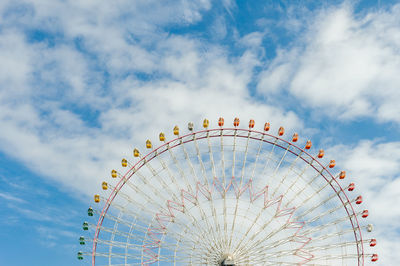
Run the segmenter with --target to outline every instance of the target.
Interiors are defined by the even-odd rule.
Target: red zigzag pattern
[[[243,186],[239,187],[233,176],[231,181],[224,187],[218,179],[214,177],[213,186],[222,196],[228,192],[231,187],[233,188],[236,196],[239,197],[247,190],[249,191],[250,201],[253,202],[263,195],[264,195],[264,208],[267,208],[275,204],[277,205],[275,217],[289,216],[286,222],[286,229],[298,229],[293,236],[293,242],[302,243],[295,255],[303,259],[304,260],[298,263],[301,265],[311,260],[315,256],[303,249],[311,240],[311,238],[299,234],[305,223],[303,222],[289,222],[296,208],[295,207],[283,209],[281,207],[283,195],[278,196],[277,198],[271,199],[268,198],[268,186],[266,186],[256,193],[253,188],[253,183],[251,179]],[[143,252],[151,257],[147,260],[142,262],[142,265],[148,265],[156,262],[159,260],[158,255],[154,250],[158,251],[161,243],[161,236],[167,232],[167,224],[175,217],[174,212],[176,211],[184,213],[185,208],[185,204],[189,202],[193,204],[197,204],[199,195],[203,195],[206,199],[211,200],[212,190],[199,182],[196,185],[196,189],[194,194],[181,188],[181,201],[177,202],[170,200],[167,201],[167,210],[162,210],[156,214],[156,219],[157,225],[150,227],[147,232],[147,236],[148,238],[143,245]]]

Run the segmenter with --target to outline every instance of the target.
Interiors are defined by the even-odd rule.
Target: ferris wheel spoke
[[[174,252],[174,261],[177,257],[177,252],[184,253],[186,252],[183,252],[187,249],[187,245],[185,245],[184,244],[183,249],[180,245],[182,241],[183,238],[184,240],[184,235],[188,232],[188,228],[185,228],[183,232],[179,237],[179,239],[177,239],[177,241],[175,245]],[[185,256],[180,256],[180,259],[183,260],[192,256],[187,256],[183,255]],[[193,249],[191,249],[191,252],[193,252]]]
[[[194,134],[193,139],[194,141],[196,146],[197,156],[198,154],[198,159],[201,163],[202,167],[202,171],[205,182],[206,183],[208,182],[206,177],[205,176],[205,172],[204,165],[201,158],[198,147],[195,135]],[[201,214],[204,220],[205,220],[207,224],[206,226],[209,228],[211,228],[209,224],[208,226],[208,222],[207,219],[204,219],[205,214],[203,210],[202,209]],[[210,232],[215,242],[217,242],[216,240],[216,236],[213,234],[215,233],[214,230],[209,229],[208,231]],[[185,157],[187,158],[189,164],[191,164],[189,155]],[[197,197],[196,199],[196,205],[198,202]],[[215,210],[213,206],[211,205],[212,209]],[[215,214],[215,211],[211,212],[214,214]],[[193,172],[195,172],[194,170],[193,168]],[[212,203],[212,201],[208,201]]]
[[[149,195],[149,193],[144,192],[137,186],[130,182],[126,184],[131,184],[130,187],[135,191],[137,196],[142,196],[145,198],[146,202],[151,204],[157,208],[159,208],[163,209],[166,207],[160,203],[160,200],[157,200]],[[133,197],[132,197],[124,191],[119,190],[118,193],[120,196],[126,200],[126,202],[133,206],[139,206],[142,211],[147,211],[151,216],[154,212],[150,210],[148,210],[148,206],[147,206],[141,202],[140,202]]]
[[[204,246],[201,244],[204,243],[204,239],[198,239],[197,241],[193,242],[178,242],[172,246],[171,247],[171,252],[172,250],[175,254],[170,256],[173,257],[175,262],[188,260],[186,259],[191,258],[189,259],[197,258],[201,258],[201,255],[194,253],[199,247],[206,249],[210,247]],[[160,261],[165,261],[162,259],[160,259]],[[195,246],[197,248],[192,248]],[[179,248],[179,253],[178,251]]]
[[[147,202],[159,208],[163,208],[164,206],[160,204],[160,199],[164,198],[166,202],[166,200],[162,193],[154,186],[149,182],[145,181],[145,177],[138,171],[134,173],[141,178],[140,179],[146,184],[146,186],[150,188],[154,194],[159,197],[151,197],[148,193],[143,191],[140,187],[136,185],[129,179],[125,176],[120,176],[124,183],[135,192],[135,195],[143,197]],[[138,201],[135,197],[132,197],[125,192],[118,188],[118,193],[122,197],[129,203],[134,206],[140,206],[141,211],[145,211],[149,208],[147,206],[143,205],[143,203]],[[112,190],[117,189],[110,184],[107,185]],[[148,212],[152,215],[152,210]]]
[[[296,158],[292,161],[283,177],[277,187],[272,194],[272,198],[279,190],[280,186],[285,183],[286,180],[289,175],[289,173],[293,172],[293,169],[297,162],[299,158],[301,158],[302,151],[301,153],[297,154]],[[289,145],[286,151],[286,154],[288,150],[289,152],[290,147],[292,147],[293,146]],[[287,191],[286,192],[282,195],[286,195]]]
[[[249,143],[251,132],[249,131],[246,142],[244,157],[242,165],[242,168],[238,190],[243,187],[242,186],[242,185],[245,173],[245,168],[247,159]],[[233,219],[231,229],[228,246],[228,249],[230,249],[232,244],[232,240],[235,233],[235,231],[234,233],[236,223],[238,207],[239,205],[239,200],[240,196],[238,196],[236,197],[236,201]],[[250,180],[252,180],[251,177]]]
[[[243,236],[239,241],[234,250],[236,250],[233,252],[238,252],[244,249],[245,248],[247,243],[257,235],[255,234],[251,234],[253,235],[249,237],[248,235],[249,233],[253,228],[256,224],[262,213],[265,209],[266,208],[263,208],[251,224],[251,225]],[[269,224],[271,223],[272,219],[271,217],[271,219],[267,221],[264,225],[264,228]],[[244,242],[247,237],[248,240],[242,244]]]
[[[139,171],[136,173],[140,178],[145,185],[150,188],[156,197],[153,196],[151,197],[148,192],[146,192],[140,189],[140,187],[135,185],[134,183],[127,181],[128,185],[136,192],[138,192],[150,202],[156,205],[158,205],[158,207],[162,207],[163,206],[159,203],[162,202],[166,202],[168,199],[163,191],[162,191],[153,184],[160,182],[161,182],[162,178],[154,169],[150,164],[150,162],[146,162],[147,168],[150,169],[150,170],[152,174],[151,178],[152,182],[146,181],[146,177]],[[171,196],[175,196],[174,194]],[[159,177],[157,178],[154,177]]]
[[[339,243],[333,243],[325,244],[320,244],[317,246],[308,246],[303,249],[304,251],[313,252],[318,251],[335,250],[338,248],[350,247],[355,245],[355,243],[353,242],[343,242]]]
[[[264,136],[266,135],[262,134],[260,138],[260,139],[256,155],[255,154],[255,159],[253,168],[250,178],[251,181],[254,178],[256,169],[257,168],[257,164],[259,160],[260,154],[261,156],[261,152],[264,142]],[[250,132],[249,135],[250,137]]]
[[[332,260],[336,260],[340,261],[348,259],[354,259],[359,257],[359,255],[357,254],[344,254],[332,255],[326,254],[326,255],[319,257],[318,260],[328,261]]]
[[[177,191],[182,191],[182,189],[181,188],[178,184],[178,183],[175,178],[168,166],[163,160],[159,158],[159,161],[162,165],[164,169],[167,169],[168,174]],[[181,195],[176,195],[175,193],[171,193],[172,196],[173,194],[173,198],[175,202],[180,202],[181,199],[183,202],[183,196],[182,192],[181,193]],[[201,212],[202,217],[204,217],[204,212]],[[161,240],[165,237],[166,234],[164,234]],[[196,197],[196,199],[196,204],[198,201]],[[183,208],[185,209],[185,207],[183,204]],[[180,200],[179,197],[182,197]],[[214,233],[213,231],[212,234]]]
[[[217,177],[215,164],[214,159],[211,142],[210,141],[210,136],[207,131],[207,138],[208,152],[211,165],[212,174],[213,178],[213,181],[214,183]],[[221,234],[221,229],[219,224],[217,220],[216,210],[214,206],[212,209],[212,213],[215,225],[216,232],[215,232],[219,239],[219,241],[217,241],[218,245],[218,247],[222,247],[223,246]]]
[[[337,226],[342,223],[348,222],[348,218],[349,217],[345,216],[330,222],[321,224],[321,225],[311,227],[307,229],[303,229],[302,233],[305,234],[311,234],[315,232],[319,232],[324,229],[326,230],[330,230],[328,229],[333,226]]]
[[[261,152],[264,142],[264,134],[261,134],[259,143],[257,151],[255,158],[254,164],[251,176],[250,175],[249,182],[251,182],[251,184],[254,177],[257,165]],[[229,244],[229,248],[231,248],[233,235],[234,235],[234,227],[237,213],[238,199],[240,198],[237,198],[237,202],[235,210],[234,219],[231,232],[231,236]],[[249,204],[247,209],[246,210],[244,217],[246,217],[249,212],[251,205]],[[248,141],[250,138],[251,132],[249,132],[248,137]],[[248,142],[247,140],[246,149],[247,151],[248,146]],[[241,226],[243,226],[244,219],[241,223]]]
[[[251,224],[251,225],[248,229],[245,235],[239,240],[239,244],[236,246],[239,247],[253,227],[255,225],[265,209],[264,207],[263,209],[261,209],[254,220]],[[266,167],[271,160],[274,149],[275,148],[278,141],[278,139],[277,137],[273,143],[272,148],[268,156],[263,169],[262,172],[261,176],[264,176],[263,172],[264,173],[266,169]],[[286,148],[286,152],[285,152],[277,166],[276,168],[275,166],[275,170],[274,172],[278,170],[280,165],[282,161],[286,155],[287,150]],[[268,225],[271,220],[267,222]]]
[[[179,196],[175,196],[174,199],[174,201],[180,204],[181,201],[182,203],[183,211],[184,211],[186,207],[184,203],[184,200],[182,192],[182,188],[175,182],[173,183],[175,184],[177,191],[181,192]],[[192,164],[189,157],[190,156],[186,156],[186,159],[189,165],[193,165]],[[203,209],[200,209],[200,211],[203,218],[205,215],[205,213]],[[193,167],[191,167],[192,173],[195,176],[197,176]],[[165,165],[164,167],[169,170],[166,171],[171,172],[169,169],[169,168],[163,161],[162,163]],[[196,200],[195,204],[198,204],[198,200],[196,196],[195,200]],[[176,165],[176,167],[180,167],[181,166]],[[182,172],[184,171],[180,168],[180,172],[181,170]],[[202,206],[200,205],[196,205],[200,207]],[[188,155],[187,154],[185,151],[186,155]],[[184,146],[183,143],[182,146]],[[193,216],[192,218],[194,219]],[[207,220],[206,223],[208,222]],[[167,199],[166,201],[168,201]]]
[[[270,151],[267,155],[266,158],[266,162],[264,164],[263,170],[261,172],[260,176],[264,176],[270,161],[272,161],[273,154],[275,149],[275,147],[277,147],[278,138],[275,138],[274,143],[273,141],[272,146]]]
[[[188,254],[190,258],[190,264],[196,262],[196,258],[199,263],[196,264],[204,264],[204,262],[202,262],[205,258],[208,260],[212,260],[215,255],[215,251],[213,254],[212,250],[219,250],[219,252],[222,252],[222,249],[219,247],[215,245],[213,247],[212,243],[208,246],[204,246],[204,250],[203,254],[202,254],[197,251],[199,245],[195,245],[197,244],[194,242],[193,242],[190,249],[190,253],[189,251]],[[194,259],[195,261],[192,260]]]
[[[292,255],[296,255],[296,253],[300,252],[303,254],[312,254],[312,258],[310,255],[310,260],[318,260],[323,255],[318,255],[318,253],[315,253],[316,251],[337,250],[337,248],[343,248],[353,246],[356,244],[354,242],[328,243],[321,242],[320,244],[315,240],[319,239],[313,239],[313,241],[309,244],[305,246],[299,246],[299,248],[292,249],[288,250],[283,250],[273,251],[274,247],[281,246],[283,243],[278,243],[274,246],[269,245],[261,247],[255,248],[250,248],[248,253],[247,251],[248,256],[253,256],[251,255],[255,253],[260,254],[264,257],[272,258],[277,257],[283,257],[289,254]],[[290,242],[294,239],[289,239]],[[318,244],[317,246],[314,245]]]
[[[204,163],[201,157],[200,151],[196,137],[196,133],[195,135],[194,133],[193,140],[195,144],[196,154],[199,162],[201,166],[201,170],[203,177],[205,187],[210,191],[210,188],[206,174]],[[213,221],[216,229],[218,228],[218,224],[216,214],[216,210],[213,201],[212,197],[213,197],[212,193],[210,193],[210,200],[208,200],[209,204],[210,204],[211,212],[213,217]],[[214,165],[211,152],[212,152],[212,149],[209,140],[209,135],[207,130],[207,139],[208,147],[210,155],[209,155],[211,159],[209,160],[213,163],[211,164]],[[215,242],[216,243],[221,244],[219,243],[218,242],[216,232],[212,231],[212,235]]]
[[[105,246],[110,246],[118,248],[124,248],[126,247],[130,249],[130,250],[141,251],[143,247],[139,244],[130,244],[126,245],[126,242],[122,242],[113,240],[106,240],[98,239],[97,242],[98,244],[107,245]],[[112,254],[112,252],[108,252],[111,254]]]
[[[133,234],[130,235],[130,234],[123,231],[115,230],[113,229],[115,228],[110,228],[105,226],[101,226],[101,228],[100,228],[103,232],[107,232],[108,233],[117,235],[124,238],[128,238],[129,237],[133,239],[140,240],[141,242],[142,238]],[[98,242],[99,238],[95,240],[96,244]]]
[[[124,264],[119,263],[115,263],[109,264],[110,263],[104,264],[96,263],[96,265],[103,266],[130,266],[139,265],[143,265],[139,260],[138,262],[122,263]],[[96,253],[99,254],[95,256],[99,257],[105,257],[100,253]],[[115,257],[118,258],[120,257]]]
[[[296,262],[285,261],[285,256],[280,260],[274,260],[271,258],[266,259],[267,257],[262,254],[257,255],[259,256],[252,256],[250,262],[255,264],[256,266],[257,264],[264,265],[271,265],[290,266],[296,265],[298,266],[299,264],[300,263]],[[238,260],[238,264],[240,265],[243,264],[248,265],[249,263],[249,261],[243,260]],[[287,257],[294,254],[288,253],[284,255]],[[304,263],[300,264],[303,265],[303,264]]]
[[[290,190],[293,190],[293,187],[298,183],[300,179],[305,181],[306,183],[307,181],[304,175],[305,175],[306,171],[312,166],[313,161],[311,161],[310,164],[306,164],[306,165],[298,175],[297,173],[297,176],[295,180],[290,184],[284,193],[284,195],[287,195]],[[302,193],[302,190],[295,192],[295,196],[294,194],[291,199],[287,200],[284,206],[286,207],[290,205],[293,201],[297,197]],[[301,153],[297,156],[301,157],[302,150]]]
[[[323,206],[330,201],[336,197],[337,197],[338,193],[333,193],[325,199],[320,201],[318,204],[312,205],[306,210],[301,213],[296,215],[296,220],[300,220],[305,216],[311,213],[320,207]],[[336,207],[336,208],[337,209],[333,208],[330,210],[335,209],[335,210],[339,209],[344,206],[341,204]],[[312,196],[309,197],[314,197],[314,196],[318,195],[319,192],[317,192],[312,195]],[[299,204],[302,205],[304,204]],[[331,213],[330,211],[329,213]]]
[[[278,206],[277,213],[268,220],[264,222],[264,223],[258,230],[253,232],[252,236],[248,236],[248,234],[253,227],[257,222],[265,208],[261,209],[254,221],[249,228],[244,237],[240,240],[239,245],[243,242],[246,237],[247,237],[247,241],[243,244],[241,250],[250,245],[251,242],[273,221],[273,219],[277,217],[280,205],[281,205],[282,197],[281,195],[280,198]],[[252,244],[253,245],[257,245],[264,241],[266,239],[276,234],[282,230],[289,225],[289,220],[287,220],[281,227],[273,231],[263,239],[259,240]],[[290,147],[288,147],[285,152],[280,161],[275,169],[277,170],[282,162],[289,148]]]
[[[224,191],[223,196],[223,217],[224,221],[223,225],[224,229],[224,237],[223,242],[226,242],[228,237],[227,234],[227,222],[226,203],[226,196],[225,198],[227,182],[226,178],[225,169],[224,147],[224,146],[222,130],[221,128],[220,146],[221,160],[221,168],[222,182],[222,186]],[[224,243],[225,245],[227,244],[225,243]]]
[[[135,239],[131,238],[131,237],[133,233],[134,228],[138,228],[141,226],[138,226],[136,220],[137,222],[137,217],[134,217],[134,221],[136,222],[132,222],[130,225],[126,225],[129,226],[128,237],[126,238],[125,245],[124,250],[125,248],[125,263],[123,264],[128,264],[128,260],[129,250],[130,241]],[[140,232],[143,234],[144,234],[144,231]],[[143,227],[142,227],[143,229],[145,228]]]
[[[204,212],[205,211],[201,210],[202,215],[204,216]],[[195,218],[192,217],[195,222],[196,222]],[[165,209],[162,207],[161,205],[161,209]],[[168,210],[165,210],[166,213]],[[186,207],[184,206],[183,206],[184,208]],[[210,232],[213,233],[213,231]],[[182,171],[181,168],[180,170]],[[209,227],[208,224],[207,226]],[[165,201],[167,201],[166,199]],[[199,206],[201,206],[200,204]],[[167,167],[168,169],[168,166]],[[160,208],[160,205],[159,206]]]
[[[163,231],[163,234],[167,234],[171,238],[167,240],[160,240],[160,245],[161,247],[161,243],[166,243],[166,241],[171,241],[171,239],[180,240],[180,242],[183,242],[182,238],[187,243],[191,243],[195,241],[194,238],[198,239],[197,240],[197,241],[202,240],[202,242],[195,242],[197,243],[201,246],[203,245],[200,243],[208,243],[212,241],[209,237],[209,233],[210,235],[212,228],[200,231],[200,230],[196,225],[195,227],[195,222],[191,223],[192,224],[182,223],[178,223],[176,222],[175,224],[180,226],[180,227],[185,229],[187,233],[187,231],[193,230],[193,228],[197,228],[197,232],[191,232],[190,237],[189,239],[187,235],[182,234],[181,232],[177,232],[173,230],[168,230],[168,228]]]
[[[237,146],[237,132],[235,129],[234,133],[232,149],[232,157],[231,176],[231,183],[229,183],[233,186],[234,185],[232,182],[237,182],[236,179],[236,166]],[[236,202],[235,209],[232,222],[230,236],[229,236],[228,249],[230,248],[234,229],[236,222],[237,215],[238,201],[238,197],[236,197]],[[238,189],[241,188],[243,180],[243,175],[241,175],[240,178]],[[224,194],[224,208],[226,209],[226,197]],[[247,152],[246,150],[245,155],[243,162],[244,166]],[[247,138],[246,145],[246,149],[247,150],[248,142],[249,138]],[[225,225],[227,225],[227,222],[225,218]],[[226,239],[228,242],[227,236],[226,235]],[[224,210],[225,214],[227,210]]]
[[[330,195],[325,199],[320,201],[319,204],[317,204],[312,207],[306,212],[298,216],[299,219],[303,217],[303,215],[305,215],[311,212],[317,208],[325,204],[334,198],[337,197],[340,192],[341,191],[334,193],[333,193]],[[332,183],[333,179],[331,179],[331,180],[317,190],[312,194],[309,196],[298,205],[302,206],[306,204],[306,203],[316,196],[321,195],[318,193],[320,193]]]
[[[160,175],[158,171],[157,172],[153,166],[152,166],[150,162],[149,162],[145,164],[146,166],[150,171],[153,175],[154,177],[158,177],[154,180],[158,182],[159,182],[164,190],[171,196],[173,200],[178,201],[180,195],[176,195],[175,191],[168,186],[165,182],[163,176]],[[170,170],[163,160],[161,160],[159,156],[157,156],[158,160],[160,163],[162,167],[162,169],[166,170],[171,181],[175,186],[176,187],[178,187],[177,182]]]
[[[316,236],[318,237],[313,237],[313,241],[315,242],[321,240],[329,239],[329,238],[342,236],[348,234],[352,235],[354,231],[354,229],[353,228],[349,228],[349,229],[337,231],[338,232],[328,233],[323,234],[325,235]],[[355,243],[356,243],[356,241],[352,242]]]
[[[96,252],[95,255],[99,257],[103,257],[110,258],[108,257],[115,258],[124,259],[126,255],[123,253],[116,253],[100,252]],[[130,254],[128,256],[129,259],[134,260],[139,260],[142,258],[138,255],[134,255]],[[109,263],[108,265],[113,265]]]
[[[212,227],[208,224],[208,220],[204,218],[206,214],[202,207],[202,204],[198,204],[198,200],[196,196],[196,206],[198,207],[201,214],[203,220],[205,220],[208,233],[210,234],[210,233],[215,242],[217,238],[216,237],[214,234],[214,230],[209,229]],[[190,216],[196,226],[201,227],[196,219],[190,212],[186,211],[185,210],[186,207],[184,203],[183,205],[183,210],[186,214]],[[186,150],[185,153],[188,156],[185,156],[185,159],[189,165],[192,165],[190,158],[187,154]],[[179,168],[179,172],[184,173],[180,165],[177,165],[175,166]],[[196,176],[193,166],[192,169],[192,173]],[[185,150],[184,145],[184,144],[182,144],[182,146]],[[176,157],[174,161],[176,164]],[[198,180],[197,177],[196,180]],[[194,193],[197,194],[197,193],[198,192]],[[209,235],[206,236],[209,237]],[[182,200],[183,202],[183,197]]]
[[[221,162],[221,175],[223,179],[222,183],[224,188],[226,187],[227,179],[226,181],[225,164],[224,152],[224,148],[223,135],[221,130],[220,144]]]
[[[287,155],[288,152],[291,146],[292,145],[288,144],[283,155],[280,160],[273,173],[271,177],[273,180],[276,176],[276,175],[280,168],[282,164],[282,163]],[[273,192],[271,196],[273,198],[279,189],[281,185],[285,182],[287,175],[284,175],[283,177],[278,184],[278,185]],[[295,163],[297,159],[297,157],[291,164],[289,168],[290,171],[290,169]]]
[[[197,136],[195,133],[193,136],[193,141],[195,145],[196,154],[198,161],[200,165],[201,171],[203,177],[203,181],[206,187],[209,188],[210,188],[207,176],[206,175],[206,171],[203,160],[202,159],[200,152],[199,145],[197,141]]]
[[[249,146],[249,144],[251,132],[249,132],[246,139],[246,142],[244,154],[242,165],[240,177],[240,181],[239,186],[240,187],[242,186],[243,180],[244,179],[246,166]]]
[[[119,223],[116,221],[115,220],[114,225],[110,238],[110,243],[113,242],[114,242],[115,234],[115,233],[118,229],[118,227]],[[112,254],[112,250],[114,245],[109,245],[109,253]],[[118,214],[118,218],[121,218],[122,213],[121,212]],[[111,264],[111,256],[109,256],[109,264]]]
[[[256,252],[255,250],[251,250],[249,254],[248,252],[248,256],[252,257],[256,257],[257,256],[261,258],[262,257],[270,259],[270,260],[282,258],[286,258],[286,257],[295,255],[298,250],[296,249],[294,249],[289,250],[281,250],[274,252],[259,252],[261,251]]]
[[[112,221],[120,223],[130,227],[133,226],[139,231],[144,232],[146,231],[146,227],[142,226],[138,224],[127,220],[122,218],[120,218],[109,213],[105,213],[107,214],[104,214],[104,217]],[[94,213],[98,215],[102,214],[94,209]],[[129,215],[133,218],[133,222],[134,221],[136,220],[136,216],[132,216],[132,214]],[[124,216],[128,216],[128,214],[124,212]]]
[[[181,228],[187,228],[184,230],[188,231],[192,231],[188,240],[186,236],[182,235],[182,233],[171,230],[166,229],[163,233],[164,235],[168,234],[171,237],[181,242],[182,242],[182,238],[187,240],[190,243],[194,241],[193,237],[197,237],[199,239],[203,240],[204,243],[218,243],[216,239],[212,238],[212,233],[215,229],[206,225],[206,227],[200,225],[196,219],[193,216],[189,215],[189,216],[192,220],[193,221],[189,224],[186,222],[181,222],[178,220],[173,221],[171,224],[175,224],[177,225]],[[190,209],[185,211],[186,214],[190,213]],[[193,228],[197,228],[197,232],[193,232]],[[204,220],[207,220],[207,217],[203,217]]]
[[[271,220],[261,226],[260,229],[250,236],[243,246],[242,244],[242,250],[250,250],[255,249],[257,246],[262,247],[259,245],[277,234],[283,230],[288,228],[290,226],[290,222],[288,221],[285,223],[280,227],[272,231],[267,235],[260,239],[256,241],[252,241],[273,221]],[[287,237],[271,243],[263,246],[268,247],[274,247],[284,244],[282,243],[290,242],[295,236],[291,235],[287,236]]]
[[[318,213],[314,216],[311,217],[306,220],[306,223],[309,224],[314,223],[329,215],[331,215],[336,212],[342,209],[343,207],[343,205],[338,205],[329,209],[322,213]],[[296,221],[300,218],[296,217],[295,220]],[[348,217],[347,215],[346,213],[346,217]]]
[[[138,217],[140,217],[140,221],[144,224],[148,224],[152,221],[149,218],[153,213],[149,210],[146,207],[146,206],[141,203],[135,202],[135,207],[137,208],[130,208],[129,206],[133,205],[131,204],[133,203],[127,202],[126,206],[122,206],[122,205],[117,203],[113,201],[109,203],[110,207],[114,208],[120,212],[124,213],[125,216]],[[107,217],[108,213],[107,214],[103,214],[104,217]],[[141,228],[140,226],[139,229]]]
[[[168,150],[170,157],[171,155],[172,161],[178,170],[179,174],[182,179],[182,181],[184,181],[186,186],[189,191],[193,193],[194,191],[191,184],[190,183],[187,178],[182,169],[182,168],[175,155],[171,148],[170,148],[168,144]],[[182,143],[182,140],[181,141]]]
[[[177,180],[176,180],[175,176],[170,169],[165,161],[159,156],[157,156],[157,159],[162,166],[167,172],[169,179],[174,186],[177,190],[177,191],[172,190],[172,188],[170,189],[171,193],[171,197],[176,200],[179,198],[179,191],[178,193],[180,187]],[[160,177],[160,182],[164,182],[165,186],[169,187],[168,186],[164,181],[162,177]]]
[[[322,172],[318,172],[318,173],[314,175],[314,177],[310,180],[305,180],[306,182],[307,183],[303,184],[302,188],[293,195],[292,198],[287,201],[287,205],[291,204],[294,200],[298,198],[307,188],[311,187],[312,184],[320,177],[321,173]],[[302,177],[301,175],[300,177]]]
[[[190,155],[189,155],[185,146],[187,144],[183,143],[182,144],[181,146],[184,153],[184,156],[185,160],[189,166],[190,170],[190,172],[193,176],[195,179],[195,180],[196,185],[199,181],[199,179],[195,170],[193,166],[193,164],[190,158]]]
[[[189,166],[192,174],[195,178],[197,184],[199,185],[199,179],[197,176],[197,174],[193,166],[193,164],[187,151],[184,143],[182,143],[182,147],[185,155],[185,159]],[[198,207],[201,214],[201,217],[205,223],[205,225],[208,230],[213,227],[210,226],[208,219],[205,219],[206,215],[204,208],[203,210],[203,206],[204,205],[200,204],[195,205]],[[211,235],[212,239],[215,243],[217,242],[217,238],[214,232],[214,230],[210,230]],[[197,198],[197,203],[198,203],[198,199]],[[210,200],[207,201],[210,202]],[[210,207],[213,208],[213,206]],[[195,219],[194,216],[193,219]]]

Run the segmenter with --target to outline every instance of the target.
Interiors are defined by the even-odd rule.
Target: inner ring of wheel
[[[95,257],[97,245],[97,241],[104,218],[113,200],[124,185],[135,173],[138,170],[148,162],[164,152],[183,144],[197,140],[216,137],[234,137],[247,138],[260,141],[277,146],[282,149],[286,149],[295,156],[299,156],[302,160],[316,170],[320,174],[336,193],[342,204],[349,218],[354,234],[357,245],[358,263],[359,266],[364,265],[364,251],[363,247],[361,229],[358,222],[357,216],[351,203],[343,189],[337,180],[321,162],[301,148],[292,143],[281,138],[267,133],[254,130],[237,128],[217,128],[215,129],[208,129],[190,133],[176,138],[154,149],[142,158],[128,170],[115,187],[111,193],[104,206],[101,213],[97,224],[93,243],[92,254],[92,266],[95,266]],[[265,139],[266,136],[276,140],[275,142]],[[283,144],[290,145],[284,148]],[[315,161],[316,165],[310,163]],[[295,149],[288,149],[292,147]]]

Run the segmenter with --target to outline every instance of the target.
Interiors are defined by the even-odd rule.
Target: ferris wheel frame
[[[280,148],[287,151],[300,158],[318,172],[325,180],[337,195],[346,212],[352,226],[357,247],[358,261],[359,266],[364,265],[364,249],[361,228],[357,218],[357,214],[354,209],[352,203],[349,199],[345,191],[347,188],[343,188],[338,181],[339,175],[335,176],[329,171],[330,165],[324,165],[316,158],[306,151],[309,147],[301,148],[295,144],[280,137],[268,133],[255,130],[249,125],[249,129],[239,128],[235,126],[234,128],[225,128],[221,126],[218,128],[201,130],[193,132],[193,126],[189,129],[190,133],[180,136],[177,133],[178,137],[170,141],[164,143],[157,148],[153,149],[132,166],[121,178],[110,194],[103,207],[98,221],[96,226],[92,250],[92,265],[95,266],[96,258],[97,239],[99,238],[101,232],[101,228],[105,217],[108,210],[118,193],[130,178],[142,167],[156,157],[167,151],[183,144],[202,139],[220,137],[229,137],[248,138],[253,140],[262,141]]]

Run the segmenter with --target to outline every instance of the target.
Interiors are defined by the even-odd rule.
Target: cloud
[[[20,203],[25,203],[26,201],[22,199],[9,194],[10,193],[4,193],[0,192],[0,198],[2,198],[8,201]]]
[[[276,106],[268,105],[253,97],[247,87],[252,80],[253,69],[261,63],[256,47],[261,45],[261,35],[257,33],[244,36],[241,40],[245,47],[243,53],[232,56],[223,47],[186,34],[176,35],[166,31],[171,24],[190,24],[199,21],[203,13],[211,8],[209,1],[188,2],[182,1],[174,2],[165,11],[157,2],[150,5],[144,1],[138,1],[133,4],[122,1],[119,6],[89,2],[79,4],[70,2],[50,3],[46,1],[39,1],[19,9],[15,3],[9,3],[0,13],[14,19],[4,27],[14,29],[0,33],[0,61],[10,62],[11,74],[0,76],[1,92],[0,120],[2,124],[0,135],[0,149],[37,173],[59,182],[65,187],[89,195],[98,191],[98,183],[109,178],[109,170],[119,166],[122,156],[131,158],[133,147],[143,149],[146,138],[156,140],[159,131],[166,131],[168,138],[172,138],[171,130],[176,123],[184,129],[188,121],[193,121],[198,129],[206,116],[214,127],[219,116],[224,116],[229,125],[236,115],[244,121],[254,118],[259,129],[267,119],[276,128],[283,124],[289,129],[302,127],[302,121],[292,112]],[[19,18],[16,13],[25,13]]]
[[[211,37],[217,40],[223,40],[227,35],[227,27],[225,19],[223,16],[219,16],[217,17],[216,17],[213,25],[211,31]]]
[[[72,244],[71,246],[72,238],[74,241],[77,237],[76,232],[72,231],[64,230],[60,228],[55,228],[53,224],[53,226],[47,226],[39,225],[35,227],[34,228],[34,229],[38,235],[40,237],[39,238],[38,242],[45,247],[49,249],[51,248],[63,246],[63,248],[67,249],[71,249],[75,248]]]
[[[400,96],[399,84],[400,58],[398,51],[400,31],[400,6],[396,5],[387,11],[370,12],[364,15],[356,15],[350,5],[345,4],[338,8],[332,8],[321,11],[306,30],[304,38],[300,39],[288,49],[278,50],[277,56],[259,76],[258,91],[262,94],[281,93],[282,89],[287,90],[301,102],[302,106],[319,110],[325,115],[349,120],[361,117],[371,117],[380,122],[400,122],[400,110],[397,106],[397,100]]]
[[[7,94],[16,97],[23,95],[27,92],[26,84],[30,77],[30,73],[32,72],[31,59],[33,55],[31,50],[26,43],[22,34],[8,30],[5,30],[0,36],[0,56],[2,60],[2,64],[0,66],[0,81],[2,86],[1,95]]]

